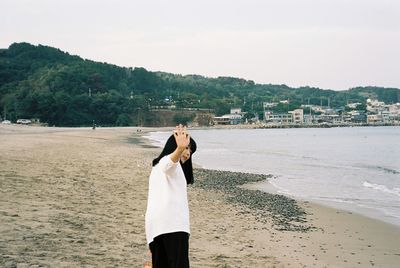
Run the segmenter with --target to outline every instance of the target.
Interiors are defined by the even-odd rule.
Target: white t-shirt
[[[152,242],[154,238],[162,234],[181,231],[190,233],[189,212],[187,193],[187,184],[180,162],[175,163],[171,160],[170,155],[167,155],[162,158],[157,165],[153,167],[150,175],[147,207],[145,219],[146,238],[149,245]]]

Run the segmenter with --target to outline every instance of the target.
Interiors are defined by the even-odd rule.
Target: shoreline
[[[342,210],[349,213],[353,213],[370,219],[379,221],[386,224],[391,225],[395,227],[400,229],[400,220],[391,218],[391,217],[386,215],[382,215],[382,212],[372,208],[361,207],[356,204],[343,203],[332,201],[315,200],[313,199],[301,198],[283,193],[280,193],[278,188],[268,181],[260,181],[260,182],[245,184],[243,187],[250,190],[259,190],[264,191],[268,193],[275,194],[280,194],[294,199],[299,202],[308,202],[316,205],[334,209]]]
[[[194,173],[198,179],[194,186],[195,188],[199,188],[210,191],[215,191],[222,194],[228,203],[233,204],[237,204],[243,208],[243,213],[252,213],[260,222],[271,222],[274,229],[281,231],[288,231],[307,232],[315,228],[311,225],[307,224],[307,214],[303,207],[298,206],[298,201],[280,194],[272,194],[256,189],[249,189],[243,185],[267,180],[273,175],[263,175],[247,173],[226,171],[203,169],[195,169]]]
[[[0,267],[28,267],[33,264],[42,267],[95,267],[104,266],[141,267],[146,249],[144,230],[144,215],[147,199],[147,184],[151,160],[159,154],[159,148],[148,147],[147,140],[140,136],[149,129],[137,132],[138,128],[88,129],[58,129],[19,127],[0,127],[1,143],[0,172]],[[271,217],[264,221],[257,218],[258,213],[236,202],[228,202],[226,193],[191,185],[188,189],[191,223],[190,256],[192,267],[396,267],[400,261],[400,250],[397,245],[400,238],[400,229],[359,215],[306,202],[296,202],[305,212],[305,220],[316,228],[305,232],[280,230],[274,227]],[[214,178],[231,177],[232,173],[224,172]],[[199,178],[194,181],[198,183],[203,179]]]

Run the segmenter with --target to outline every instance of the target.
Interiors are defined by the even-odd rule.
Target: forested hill
[[[114,65],[86,60],[51,47],[41,45],[35,46],[28,43],[14,43],[7,49],[0,49],[0,116],[14,121],[18,118],[36,118],[51,125],[62,126],[79,126],[90,125],[93,121],[102,125],[135,125],[140,123],[147,125],[157,125],[153,113],[148,112],[152,107],[173,105],[177,108],[211,108],[216,115],[227,113],[231,107],[240,107],[244,111],[254,114],[263,112],[262,102],[290,100],[290,108],[296,108],[303,104],[328,105],[328,99],[331,107],[342,107],[348,102],[364,102],[369,97],[376,98],[387,103],[399,102],[400,90],[395,88],[364,87],[350,89],[345,91],[324,90],[310,87],[292,88],[285,85],[257,84],[252,81],[230,77],[209,78],[198,75],[182,75],[160,72],[153,72],[139,67],[127,68]]]

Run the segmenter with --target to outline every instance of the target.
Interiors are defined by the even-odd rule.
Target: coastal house
[[[378,114],[371,114],[367,115],[367,123],[370,124],[390,124],[395,123],[395,119],[387,110],[386,112],[382,112]]]
[[[216,125],[228,125],[232,124],[230,122],[230,117],[228,115],[225,115],[221,116],[217,116],[213,117],[213,123]]]
[[[364,111],[354,110],[350,111],[349,111],[344,114],[343,115],[343,122],[348,123],[365,123],[367,119],[366,115]]]
[[[313,124],[313,119],[314,119],[312,115],[308,114],[305,114],[304,117],[304,124],[311,125],[309,124]]]
[[[391,123],[392,119],[391,113],[388,111],[383,111],[381,114],[382,120],[384,124],[386,124]]]
[[[304,114],[303,109],[296,109],[292,111],[287,112],[292,115],[292,123],[297,124],[303,124],[304,122]]]
[[[377,100],[375,100],[367,99],[367,109],[368,113],[367,122],[369,124],[397,124],[399,123],[400,113],[400,103],[392,104],[386,104]]]
[[[264,118],[266,123],[277,124],[304,124],[304,113],[303,109],[296,109],[292,111],[290,111],[287,113],[274,113],[271,111],[265,111],[264,114]]]
[[[266,112],[265,112],[264,116],[266,123],[279,124],[291,124],[292,122],[292,115],[288,113],[273,113],[268,111]]]
[[[317,114],[316,119],[319,124],[340,124],[343,122],[342,117],[337,114],[323,114],[322,115],[318,115]]]
[[[230,114],[229,116],[231,125],[235,125],[240,124],[243,122],[243,118],[241,114]]]
[[[233,108],[230,110],[230,114],[226,114],[218,117],[215,117],[213,118],[214,124],[219,125],[235,125],[242,124],[243,122],[243,117],[244,113],[241,110],[241,108]]]
[[[382,119],[380,115],[374,114],[370,114],[368,115],[367,116],[367,123],[370,124],[378,124],[382,123]]]

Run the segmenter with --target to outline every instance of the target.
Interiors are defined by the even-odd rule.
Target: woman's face
[[[191,155],[191,151],[189,147],[185,147],[187,148],[182,152],[180,159],[181,163],[183,163],[187,161],[190,157]]]

